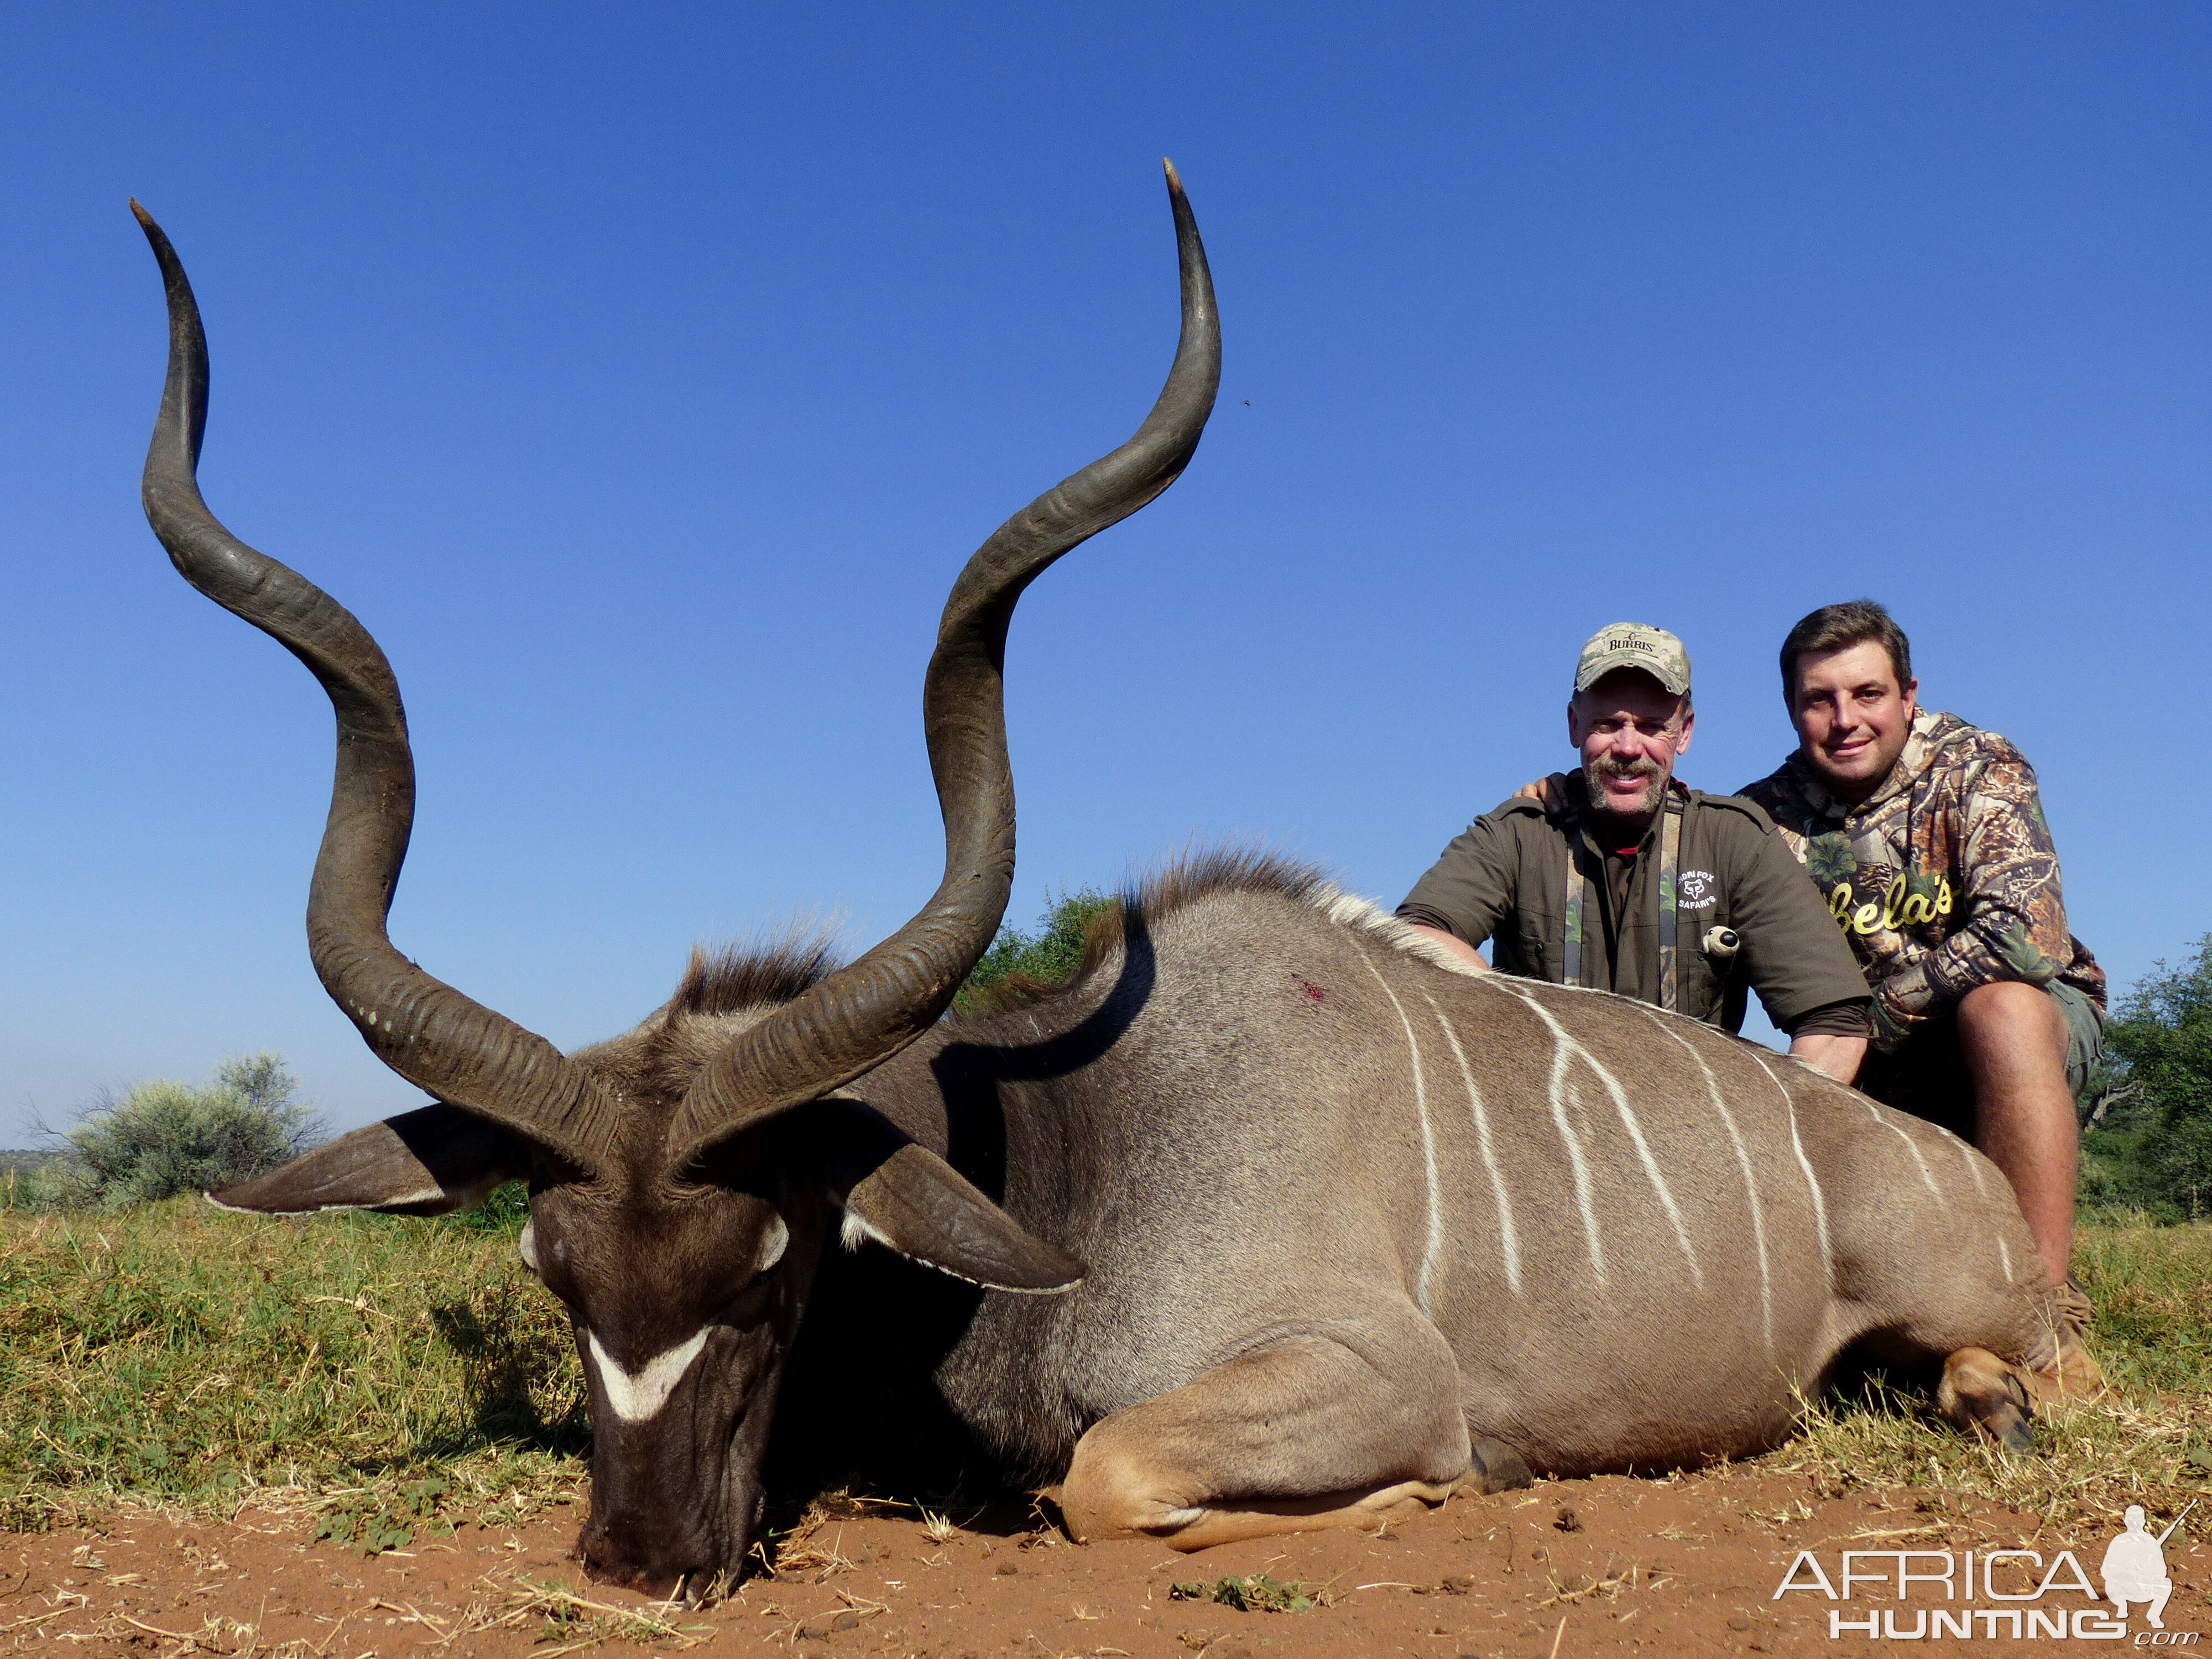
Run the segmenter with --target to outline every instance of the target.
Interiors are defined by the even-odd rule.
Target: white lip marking
[[[588,1348],[598,1367],[609,1404],[621,1420],[632,1423],[643,1422],[656,1415],[705,1343],[708,1329],[703,1327],[685,1341],[659,1354],[633,1374],[607,1355],[595,1332],[588,1333]]]
[[[518,1254],[522,1261],[534,1272],[538,1270],[539,1265],[534,1242],[534,1219],[527,1220],[518,1239]]]

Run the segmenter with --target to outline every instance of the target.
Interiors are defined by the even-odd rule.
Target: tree
[[[298,1099],[298,1083],[276,1054],[260,1053],[225,1060],[204,1088],[163,1079],[136,1084],[119,1098],[104,1097],[67,1136],[57,1175],[70,1198],[111,1208],[234,1184],[272,1171],[320,1140],[322,1126],[310,1103]]]
[[[2112,1069],[2106,1101],[2085,1140],[2083,1198],[2142,1206],[2179,1218],[2212,1209],[2212,935],[2206,935],[2178,969],[2160,961],[2120,1003],[2107,1026],[2106,1042]]]
[[[957,994],[956,1004],[963,1012],[985,1012],[994,1006],[993,988],[1030,989],[1054,987],[1069,979],[1081,964],[1089,927],[1098,915],[1120,905],[1120,899],[1088,887],[1049,900],[1034,935],[1006,925]]]

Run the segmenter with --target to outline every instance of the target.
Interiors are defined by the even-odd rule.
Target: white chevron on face
[[[595,1363],[611,1407],[622,1420],[633,1424],[646,1421],[656,1415],[702,1349],[709,1332],[703,1327],[685,1341],[659,1353],[634,1373],[611,1358],[601,1345],[596,1333],[587,1333],[589,1352]]]

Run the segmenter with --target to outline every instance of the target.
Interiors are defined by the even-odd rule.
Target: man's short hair
[[[1906,635],[1882,605],[1869,598],[1823,606],[1801,619],[1787,635],[1780,650],[1780,666],[1786,701],[1794,707],[1796,668],[1802,655],[1827,654],[1874,640],[1882,644],[1893,668],[1900,690],[1911,684],[1910,644]]]

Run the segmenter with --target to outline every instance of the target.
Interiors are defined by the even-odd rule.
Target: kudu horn
[[[584,1172],[599,1168],[611,1144],[615,1107],[599,1085],[549,1042],[431,976],[395,950],[386,933],[386,917],[410,836],[415,775],[400,694],[386,657],[361,623],[307,579],[235,538],[204,505],[195,476],[206,419],[209,374],[204,330],[192,291],[173,246],[150,216],[135,201],[131,204],[161,266],[171,330],[167,381],[144,470],[142,493],[148,520],[182,576],[202,593],[272,636],[307,665],[330,697],[337,719],[337,761],[331,803],[313,878],[307,919],[312,958],[325,988],[386,1066],[437,1097],[504,1127]]]
[[[1015,852],[1015,806],[1004,725],[1002,661],[1009,620],[1025,586],[1063,554],[1143,507],[1174,483],[1194,453],[1218,388],[1220,351],[1218,320],[1204,249],[1173,163],[1165,173],[1178,240],[1182,302],[1181,339],[1164,387],[1151,413],[1128,442],[1049,489],[1010,519],[972,556],[950,595],[924,684],[924,726],[947,839],[945,877],[927,905],[889,939],[741,1035],[700,1071],[672,1121],[667,1141],[674,1173],[762,1118],[812,1101],[878,1066],[931,1027],[992,940],[1009,896]]]

